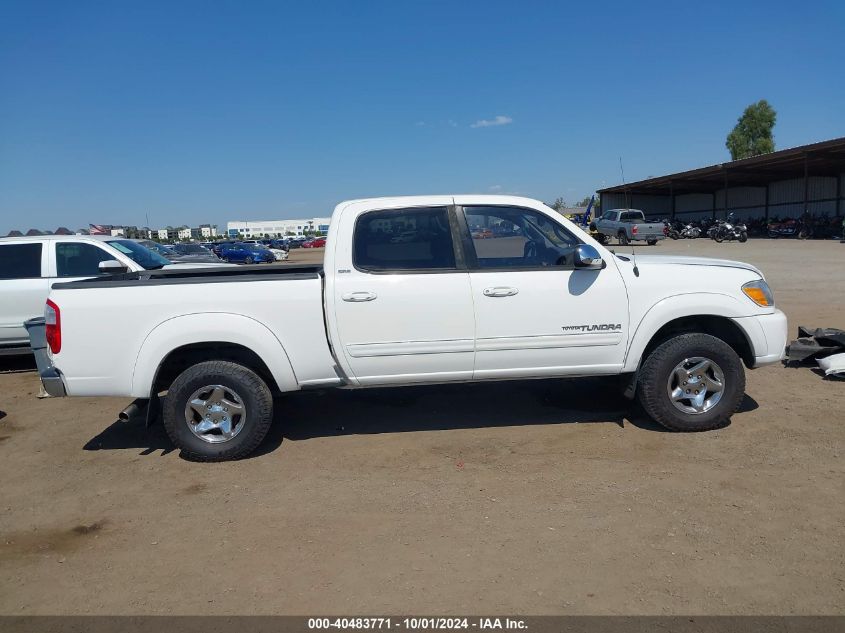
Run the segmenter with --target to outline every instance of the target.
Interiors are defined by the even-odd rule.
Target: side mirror
[[[124,264],[119,261],[115,260],[108,260],[99,262],[98,267],[100,273],[107,274],[113,274],[126,272],[127,268]]]
[[[586,244],[580,244],[576,249],[574,255],[574,264],[575,268],[588,269],[602,269],[604,264],[603,260],[599,252],[594,246]]]

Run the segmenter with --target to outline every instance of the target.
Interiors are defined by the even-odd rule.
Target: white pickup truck
[[[685,257],[615,255],[542,203],[519,197],[462,195],[372,199],[340,203],[335,209],[322,266],[237,267],[233,269],[139,272],[53,285],[44,319],[28,323],[44,388],[54,396],[129,396],[157,404],[162,393],[163,420],[169,436],[187,458],[210,461],[242,458],[259,446],[273,418],[274,394],[309,388],[343,388],[570,376],[621,375],[627,396],[638,397],[648,415],[664,426],[679,431],[704,430],[724,425],[743,399],[746,368],[775,363],[783,357],[787,334],[785,315],[775,308],[770,290],[759,269],[739,262]]]

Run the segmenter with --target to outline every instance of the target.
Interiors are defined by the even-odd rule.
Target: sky
[[[437,193],[512,193],[551,201],[560,196],[571,203],[620,181],[620,156],[627,182],[729,160],[724,139],[746,106],[764,97],[777,109],[776,144],[779,149],[845,135],[845,49],[842,44],[845,3],[825,0],[800,4],[789,2],[513,2],[309,1],[22,1],[0,0],[0,231],[86,227],[89,223],[161,226],[254,219],[280,219],[329,215],[335,204],[349,198]]]

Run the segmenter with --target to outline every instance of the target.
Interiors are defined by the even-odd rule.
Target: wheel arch
[[[676,296],[659,302],[646,313],[637,328],[631,340],[626,356],[623,372],[635,372],[645,357],[662,342],[678,334],[696,332],[712,335],[724,341],[734,349],[748,368],[753,367],[755,361],[754,346],[746,331],[734,320],[748,315],[740,307],[736,299],[727,295],[704,293]]]
[[[226,360],[244,365],[259,374],[272,390],[284,392],[299,389],[298,381],[283,345],[267,327],[250,317],[228,313],[203,313],[175,317],[160,324],[147,335],[139,350],[132,376],[132,396],[145,397],[167,388],[174,377],[186,367],[207,360]]]

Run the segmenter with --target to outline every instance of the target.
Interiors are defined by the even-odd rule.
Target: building
[[[175,231],[171,226],[166,228],[158,229],[157,234],[159,240],[170,240],[171,236],[175,237]]]
[[[309,234],[317,234],[326,235],[329,229],[330,219],[322,216],[306,219],[275,220],[255,221],[228,221],[227,226],[227,233],[228,237],[257,238],[267,236],[273,237],[298,236]]]
[[[201,224],[199,227],[199,233],[198,237],[207,238],[216,237],[218,234],[217,229],[217,225],[205,224]]]
[[[705,217],[722,218],[730,211],[743,221],[758,220],[765,223],[769,220],[800,217],[806,212],[817,218],[839,218],[845,213],[845,137],[843,137],[744,159],[601,189],[601,209],[632,208],[643,210],[649,219],[672,218],[688,221]]]
[[[176,237],[180,240],[189,240],[192,236],[192,229],[186,226],[181,226],[176,231]]]

